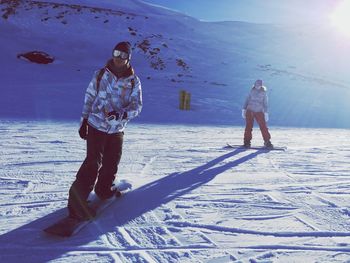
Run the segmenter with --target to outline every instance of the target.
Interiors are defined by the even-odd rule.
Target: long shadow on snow
[[[65,208],[59,210],[0,236],[0,262],[17,262],[24,259],[27,262],[45,262],[62,257],[63,255],[72,251],[81,251],[82,255],[85,251],[89,251],[87,244],[95,240],[101,235],[112,231],[116,227],[126,225],[144,214],[157,208],[207,183],[223,172],[249,160],[266,151],[261,150],[249,154],[245,156],[222,165],[218,167],[218,164],[226,159],[234,156],[245,150],[237,149],[194,169],[181,173],[174,173],[145,185],[130,192],[112,205],[104,214],[84,229],[77,235],[70,238],[56,238],[43,233],[42,229],[51,224],[59,218],[66,214]],[[109,245],[107,249],[105,246],[98,247],[94,246],[91,250],[100,252],[105,249],[113,251]],[[129,249],[126,244],[125,249]],[[124,249],[116,249],[116,251]]]

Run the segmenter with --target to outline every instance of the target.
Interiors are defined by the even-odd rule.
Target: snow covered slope
[[[94,70],[102,67],[110,56],[112,47],[120,40],[129,40],[134,47],[133,64],[143,83],[145,107],[140,122],[162,122],[220,124],[241,124],[240,109],[248,91],[255,79],[262,78],[269,89],[271,125],[291,126],[350,127],[348,101],[350,96],[349,79],[346,69],[350,57],[349,44],[339,37],[330,28],[317,26],[298,26],[260,25],[237,22],[208,23],[199,21],[185,15],[136,0],[124,0],[120,1],[64,0],[36,1],[22,0],[1,0],[0,34],[1,76],[0,117],[6,118],[55,119],[79,119],[84,92]],[[54,64],[40,65],[17,59],[17,54],[35,50],[45,51],[56,58]],[[192,110],[188,112],[178,111],[178,93],[182,88],[192,93]]]
[[[349,127],[349,80],[346,63],[350,60],[349,45],[327,27],[260,25],[237,22],[206,23],[167,9],[153,6],[137,0],[56,0],[36,1],[0,0],[0,80],[0,262],[231,262],[350,262],[350,181],[349,177],[350,135],[348,130],[335,129],[277,128],[271,125]],[[111,209],[72,239],[59,239],[47,236],[41,230],[65,212],[68,190],[85,155],[85,143],[78,138],[77,129],[85,90],[94,70],[100,68],[111,55],[111,48],[121,40],[129,40],[133,46],[133,64],[143,83],[144,107],[138,123],[132,122],[126,131],[123,155],[118,173],[121,179],[132,180],[134,190],[115,203]],[[242,142],[243,129],[212,124],[242,124],[240,109],[247,92],[256,78],[263,78],[269,90],[271,135],[275,145],[288,147],[287,152],[225,149],[226,142],[237,144]],[[54,63],[45,65],[36,64],[17,58],[17,54],[34,50],[44,51],[55,57]],[[187,112],[178,110],[178,93],[182,88],[192,92],[192,109]],[[253,145],[261,145],[260,133],[255,128]],[[10,118],[37,119],[41,121],[15,121]],[[209,125],[181,125],[177,123]]]
[[[138,124],[130,126],[125,136],[125,145],[118,178],[132,181],[134,189],[119,200],[95,222],[89,225],[77,235],[67,239],[47,236],[41,230],[66,213],[65,209],[69,187],[84,157],[85,143],[78,138],[75,124],[68,123],[12,122],[1,122],[0,127],[0,190],[0,262],[14,263],[23,261],[28,263],[49,262],[270,262],[350,262],[350,178],[349,169],[350,141],[343,140],[350,137],[349,130],[280,128],[273,130],[274,144],[288,146],[287,152],[225,149],[226,142],[240,142],[243,129],[226,127],[191,126]],[[253,144],[260,145],[261,140],[257,132]]]

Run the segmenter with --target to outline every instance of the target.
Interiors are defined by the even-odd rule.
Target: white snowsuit
[[[250,92],[243,106],[243,109],[252,111],[253,112],[262,112],[267,113],[268,111],[268,99],[266,90],[267,89],[263,86],[259,88],[253,87]]]

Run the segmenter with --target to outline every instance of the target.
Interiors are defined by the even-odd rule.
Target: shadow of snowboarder
[[[251,159],[265,151],[257,151],[225,163],[221,165],[219,164],[229,158],[233,157],[244,150],[240,149],[236,149],[217,158],[203,165],[182,173],[173,173],[165,177],[149,183],[132,191],[116,202],[102,215],[84,229],[76,236],[68,238],[62,238],[50,236],[41,232],[44,228],[66,214],[66,208],[61,209],[50,214],[0,236],[0,262],[18,262],[18,260],[23,259],[27,262],[45,262],[62,257],[64,254],[78,250],[84,245],[96,240],[99,236],[112,231],[118,226],[124,226],[129,223],[148,212],[153,210],[201,186],[206,184],[225,171],[241,164]]]

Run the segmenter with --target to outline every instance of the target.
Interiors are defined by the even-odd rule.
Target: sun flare
[[[339,31],[349,37],[350,37],[350,0],[344,0],[337,5],[335,9],[330,16],[330,19],[333,26]]]

